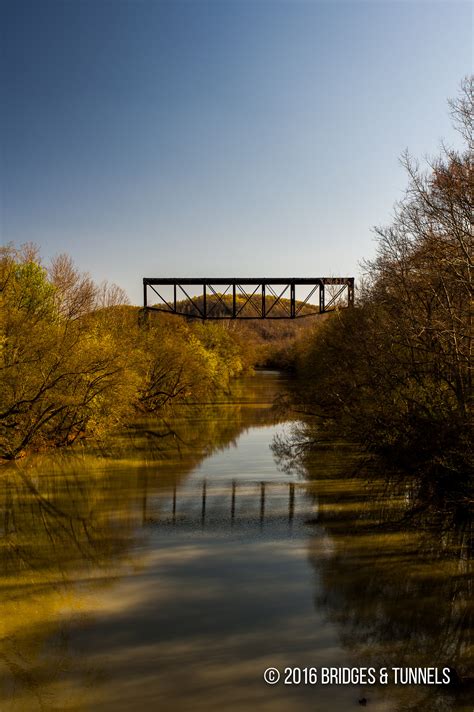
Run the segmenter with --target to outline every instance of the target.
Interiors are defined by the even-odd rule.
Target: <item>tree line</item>
[[[78,271],[69,256],[59,255],[47,269],[42,263],[36,247],[29,245],[19,248],[9,245],[0,249],[0,458],[13,460],[33,448],[67,445],[86,435],[100,436],[140,413],[163,413],[178,402],[208,400],[213,394],[228,389],[230,379],[251,366],[249,353],[236,335],[216,324],[189,323],[164,316],[152,320],[145,330],[138,325],[138,309],[127,305],[126,294],[116,285],[96,285],[89,276]]]

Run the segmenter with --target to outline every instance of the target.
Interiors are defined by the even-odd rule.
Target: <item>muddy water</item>
[[[0,471],[0,710],[248,710],[341,712],[365,708],[380,712],[411,710],[472,710],[469,672],[472,656],[472,583],[464,533],[442,532],[421,520],[419,528],[397,526],[406,492],[387,488],[378,472],[370,480],[349,476],[351,454],[337,444],[315,459],[306,472],[281,466],[271,447],[277,436],[285,437],[293,426],[270,407],[285,382],[278,373],[264,372],[236,384],[232,398],[201,407],[185,406],[171,421],[142,421],[101,447],[88,446],[65,453],[32,457]],[[357,668],[454,667],[460,678],[455,685],[333,684],[302,684],[306,673],[286,674],[291,684],[284,684],[285,668]],[[275,686],[264,683],[263,672],[269,667],[277,668],[283,678]]]

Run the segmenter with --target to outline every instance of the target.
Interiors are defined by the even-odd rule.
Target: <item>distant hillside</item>
[[[229,317],[229,320],[217,321],[224,328],[233,332],[246,350],[251,350],[255,353],[251,359],[258,366],[287,368],[293,365],[295,344],[316,328],[327,318],[327,314],[310,314],[319,311],[317,306],[296,301],[296,310],[306,318],[286,319],[257,318],[261,306],[261,296],[253,297],[253,303],[245,303],[245,297],[236,295],[236,310],[239,317],[257,317],[250,319],[231,319],[232,311],[232,295],[220,295],[207,295],[207,313],[212,317]],[[281,298],[276,305],[274,296],[267,296],[265,302],[266,313],[273,317],[290,317],[290,300]],[[203,311],[203,295],[193,298],[194,304],[187,300],[177,301],[177,309],[195,320]],[[162,304],[154,304],[155,307],[167,307]],[[176,319],[183,318],[175,315]]]
[[[233,297],[229,294],[224,295],[218,293],[217,295],[207,294],[206,299],[207,314],[210,318],[223,317],[232,318],[233,310]],[[261,314],[261,295],[257,294],[247,300],[243,295],[236,294],[236,314],[241,318],[259,318]],[[273,318],[290,316],[290,300],[286,298],[275,299],[277,298],[267,295],[265,299],[265,309],[266,315]],[[204,311],[204,303],[203,296],[199,295],[189,300],[181,300],[176,303],[178,311],[192,317],[200,317]],[[296,301],[296,311],[299,316],[309,315],[319,311],[319,306]],[[153,306],[167,309],[166,305],[162,303],[157,303]]]

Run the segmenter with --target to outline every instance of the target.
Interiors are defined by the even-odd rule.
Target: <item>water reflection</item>
[[[258,521],[261,528],[270,521],[277,519],[281,522],[286,521],[290,527],[295,516],[295,509],[298,501],[307,515],[308,501],[303,483],[280,481],[240,482],[235,479],[229,482],[203,479],[201,483],[196,479],[178,486],[175,482],[171,488],[152,492],[151,501],[147,489],[143,491],[142,525],[166,525],[195,527],[198,522],[203,527],[210,526],[224,529],[240,524],[246,526],[253,521]]]
[[[375,689],[360,687],[265,686],[261,672],[268,666],[451,665],[467,678],[472,647],[472,582],[466,544],[471,532],[466,524],[461,542],[451,528],[436,537],[426,514],[422,531],[400,527],[407,491],[400,485],[386,492],[375,479],[369,490],[362,480],[341,475],[341,463],[347,465],[343,449],[337,448],[336,464],[323,456],[313,466],[320,476],[309,483],[279,467],[268,445],[286,429],[269,405],[279,388],[279,377],[267,373],[239,386],[238,405],[184,409],[171,421],[141,421],[112,441],[59,455],[41,455],[2,469],[0,483],[0,710],[34,710],[249,710],[339,712],[359,708],[357,700],[365,698],[374,712],[468,709],[466,688],[445,691],[408,688]]]
[[[204,458],[236,445],[238,436],[257,424],[271,428],[278,419],[269,406],[280,384],[278,375],[269,375],[239,384],[238,405],[182,409],[181,415],[171,422],[141,421],[120,436],[101,444],[60,454],[39,455],[2,468],[0,486],[0,703],[1,709],[86,709],[91,702],[90,690],[103,676],[108,664],[91,662],[92,656],[83,654],[77,644],[79,631],[91,625],[96,616],[97,606],[109,616],[123,609],[126,595],[119,601],[111,594],[118,582],[134,581],[146,565],[142,552],[159,544],[150,540],[150,527],[157,512],[160,520],[164,498],[171,496],[171,515],[175,525],[183,520],[182,497],[186,491],[186,479]],[[210,482],[209,491],[201,490],[200,511],[201,525],[214,522],[213,499],[217,489]],[[241,493],[236,484],[234,491],[234,514],[226,517],[238,524]],[[191,509],[198,504],[190,494]],[[192,516],[186,523],[193,528]]]
[[[471,710],[474,697],[473,630],[472,522],[467,515],[453,517],[452,511],[442,518],[439,509],[420,508],[413,517],[408,483],[399,479],[389,482],[373,469],[360,469],[356,477],[354,467],[341,467],[341,448],[321,451],[307,467],[314,479],[308,489],[318,501],[318,527],[323,527],[332,545],[323,555],[318,546],[310,548],[309,558],[322,587],[315,600],[316,608],[327,611],[328,618],[337,625],[344,645],[362,665],[393,667],[450,667],[453,684],[448,687],[392,686],[384,692],[394,702],[397,710],[430,711]]]
[[[38,458],[34,466],[23,464],[2,470],[0,484],[1,531],[0,536],[0,652],[1,708],[21,709],[56,709],[50,698],[54,690],[71,671],[84,686],[94,680],[97,673],[82,657],[76,655],[70,644],[72,631],[87,621],[87,598],[95,588],[110,584],[128,565],[127,556],[136,521],[132,507],[123,508],[120,518],[116,516],[113,504],[120,492],[120,484],[110,478],[104,478],[100,466],[86,457],[68,466]],[[130,485],[134,477],[126,474]],[[80,463],[87,473],[85,478]]]

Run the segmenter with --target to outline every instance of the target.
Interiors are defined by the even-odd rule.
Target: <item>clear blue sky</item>
[[[415,156],[437,153],[441,139],[456,143],[446,99],[457,95],[461,79],[472,71],[472,5],[468,2],[385,2],[272,0],[160,2],[156,0],[2,0],[1,116],[1,242],[35,241],[46,260],[64,250],[97,280],[108,279],[126,288],[133,303],[140,303],[142,276],[306,276],[358,274],[358,262],[374,253],[373,225],[389,223],[394,201],[400,198],[407,181],[397,159],[407,146]]]

